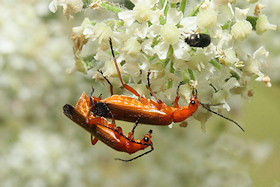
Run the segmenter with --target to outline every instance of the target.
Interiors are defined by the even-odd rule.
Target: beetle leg
[[[100,73],[110,86],[110,90],[112,96],[113,94],[113,86],[110,81],[106,78],[101,70],[98,70],[99,74]]]
[[[91,141],[92,145],[95,145],[97,143],[98,139],[92,135],[91,136]]]
[[[139,93],[134,89],[128,85],[123,83],[122,76],[121,78],[120,70],[119,70],[115,55],[113,49],[112,40],[113,39],[109,38],[109,41],[112,54],[113,58],[113,60],[115,64],[118,74],[119,77],[122,85],[123,85],[123,87],[138,97],[141,97]]]
[[[149,70],[147,74],[148,88],[149,90],[153,96],[156,100],[158,104],[161,104],[163,102],[161,100],[157,98],[151,88],[150,82],[150,78],[149,78],[151,73]]]
[[[109,113],[111,120],[112,118],[112,123],[114,126],[115,128],[116,126],[116,125],[114,117],[108,106],[106,102],[105,103],[105,107],[108,112],[108,115]]]
[[[130,141],[134,140],[134,131],[139,123],[140,119],[141,118],[138,118],[133,127],[131,132],[129,133],[128,137],[130,140]]]
[[[181,81],[178,86],[177,88],[176,95],[174,102],[174,103],[173,107],[176,108],[180,107],[179,106],[178,102],[179,100],[179,96],[180,98],[179,93],[179,89],[182,84],[182,81]]]

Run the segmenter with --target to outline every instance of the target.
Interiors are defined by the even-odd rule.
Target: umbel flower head
[[[98,9],[103,9],[115,13],[117,17],[100,21],[92,20],[85,18],[81,26],[74,27],[72,37],[74,44],[75,67],[71,70],[77,70],[86,73],[89,69],[95,72],[99,69],[111,80],[115,87],[121,86],[119,82],[114,78],[117,74],[112,62],[112,58],[109,48],[108,37],[112,38],[117,60],[121,67],[121,72],[126,83],[131,85],[140,93],[148,97],[149,93],[146,88],[147,82],[147,70],[151,71],[151,86],[158,97],[169,105],[175,99],[177,86],[181,80],[184,84],[180,90],[180,94],[183,98],[184,104],[188,102],[192,89],[190,81],[198,81],[198,98],[205,103],[225,103],[217,108],[231,110],[227,102],[234,93],[246,98],[252,95],[248,93],[248,86],[251,79],[264,82],[267,86],[271,86],[270,79],[263,71],[266,65],[266,59],[268,53],[263,46],[255,46],[255,50],[252,54],[242,49],[250,37],[261,37],[262,33],[268,30],[275,30],[276,26],[269,23],[267,18],[260,10],[260,6],[256,1],[244,2],[242,8],[237,7],[236,1],[222,0],[204,0],[194,10],[189,10],[185,0],[176,1],[158,0],[131,0],[134,6],[129,9],[105,1],[97,0],[87,4],[80,1],[63,1],[53,0],[49,7],[54,11],[58,5],[63,6],[65,14],[65,7],[77,7],[71,9],[73,13],[80,11],[79,7]],[[185,38],[191,34],[207,34],[211,39],[210,45],[202,47],[192,47],[185,42]],[[204,123],[209,118],[209,114],[201,111],[196,113],[193,117]],[[101,77],[95,73],[94,79]],[[91,53],[88,53],[90,47]]]

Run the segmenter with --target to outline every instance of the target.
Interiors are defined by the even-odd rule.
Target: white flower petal
[[[128,11],[124,11],[119,13],[118,14],[119,19],[123,20],[125,25],[130,26],[135,20],[134,14],[133,11],[129,10]]]
[[[133,35],[137,37],[140,37],[142,39],[146,38],[147,35],[149,30],[149,27],[147,22],[145,22],[141,24],[137,22],[134,22],[130,27],[130,29],[126,31],[128,35]]]
[[[245,9],[241,9],[237,7],[235,9],[235,16],[236,20],[239,20],[237,21],[241,20],[245,20],[249,12],[249,8]]]
[[[254,52],[253,57],[254,58],[258,58],[262,60],[263,62],[264,58],[268,57],[269,53],[262,45],[261,47]]]
[[[268,20],[267,16],[265,15],[260,15],[256,23],[256,31],[258,35],[259,33],[259,35],[263,33],[268,30],[276,30],[277,28],[277,26],[269,23]]]
[[[153,39],[147,39],[146,41],[145,39],[143,43],[142,41],[142,48],[143,52],[150,56],[152,56],[156,53],[155,52],[153,48],[152,49]]]
[[[180,25],[184,27],[183,28],[184,32],[189,33],[191,33],[197,29],[197,17],[193,16],[191,17],[187,17],[183,18],[180,22]]]
[[[129,38],[125,43],[123,48],[121,49],[126,52],[128,53],[126,54],[134,54],[139,53],[141,49],[141,44],[136,40],[138,39],[133,38]]]
[[[149,30],[147,36],[150,38],[154,38],[159,35],[161,27],[160,25],[151,25],[153,26],[149,27]]]
[[[183,13],[181,11],[177,11],[177,9],[175,8],[170,8],[167,13],[166,23],[177,25],[179,23],[183,16]]]
[[[187,45],[186,44],[184,41],[180,40],[178,40],[180,41],[175,44],[171,46],[173,46],[174,56],[178,59],[186,60],[186,61],[190,59],[190,54],[188,53],[190,49],[191,48]]]
[[[57,4],[58,4],[57,0],[53,0],[49,5],[49,10],[54,13],[57,11]]]
[[[171,45],[164,43],[166,42],[161,42],[155,46],[154,49],[159,58],[160,59],[162,59],[160,60],[166,59],[168,50],[169,50],[169,46]]]
[[[102,50],[97,50],[96,55],[94,57],[95,60],[98,61],[103,62],[107,61],[112,60],[112,58],[111,54],[109,54],[106,52]]]
[[[94,33],[94,26],[90,24],[86,24],[84,25],[85,27],[83,31],[83,35],[86,37],[84,38],[89,38],[93,37]]]

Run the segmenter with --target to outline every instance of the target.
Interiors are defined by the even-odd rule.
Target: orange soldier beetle
[[[115,159],[127,162],[134,160],[140,157],[149,153],[154,150],[153,145],[151,141],[151,137],[152,129],[147,133],[142,140],[137,139],[136,141],[134,138],[134,131],[138,123],[136,122],[131,132],[129,132],[127,138],[123,133],[121,127],[116,127],[114,120],[110,124],[104,117],[96,117],[92,115],[90,111],[92,106],[92,104],[90,99],[84,92],[77,103],[75,108],[68,104],[64,105],[63,109],[66,116],[74,122],[86,130],[91,133],[91,139],[92,145],[96,144],[99,139],[101,141],[110,147],[118,151],[123,152],[127,152],[128,154],[132,154],[140,150],[142,150],[149,146],[152,148],[148,151],[131,159],[127,160],[117,158]]]
[[[122,95],[113,95],[113,86],[105,76],[103,76],[108,83],[110,84],[111,96],[102,100],[102,99],[91,96],[90,99],[95,101],[96,103],[92,110],[94,114],[99,116],[110,117],[110,116],[106,109],[108,107],[110,111],[113,115],[114,119],[132,122],[139,121],[140,123],[154,125],[168,125],[174,122],[181,122],[189,117],[197,110],[198,106],[201,106],[207,110],[221,117],[234,123],[243,131],[245,130],[237,123],[233,120],[226,117],[210,109],[209,106],[216,106],[221,104],[203,104],[197,100],[197,90],[193,89],[191,98],[188,106],[179,106],[178,102],[179,100],[179,89],[182,82],[178,85],[174,102],[173,107],[168,106],[156,97],[150,86],[149,76],[150,72],[149,71],[147,76],[148,82],[148,88],[149,90],[156,100],[156,102],[149,99],[143,97],[134,89],[128,85],[123,82],[116,60],[114,52],[111,38],[109,38],[110,47],[113,58],[118,74],[120,80],[123,87],[139,98],[135,99],[131,97]],[[103,75],[101,71],[99,72]]]

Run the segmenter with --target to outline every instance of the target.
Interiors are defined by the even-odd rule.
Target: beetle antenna
[[[208,104],[204,103],[203,104],[204,106],[208,108],[211,106],[217,106],[224,105],[224,103],[222,103],[210,104],[206,103]]]
[[[223,116],[223,115],[216,112],[205,106],[207,104],[200,103],[199,101],[200,106],[201,106],[210,112],[211,112],[225,119],[234,123],[244,132],[246,131],[235,121],[227,117]]]
[[[125,162],[129,162],[134,160],[147,154],[153,151],[154,149],[152,145],[151,146],[151,150],[148,151],[143,153],[144,154],[141,154],[131,159],[126,160],[124,159],[119,158],[115,158],[115,160],[119,160]]]

